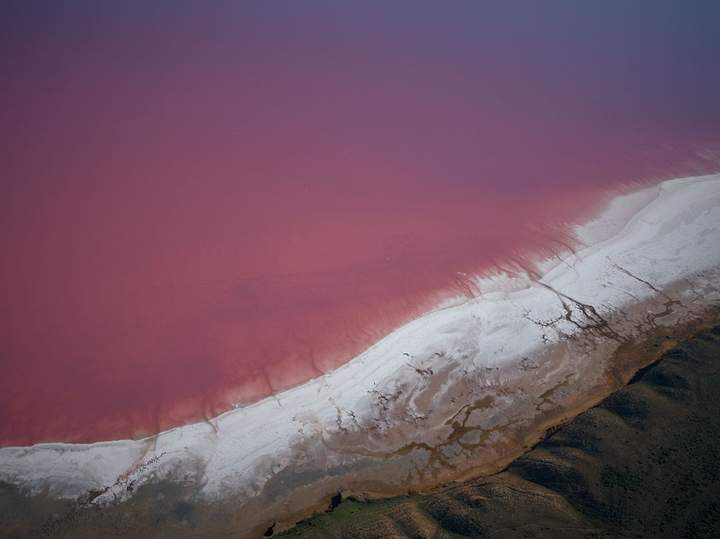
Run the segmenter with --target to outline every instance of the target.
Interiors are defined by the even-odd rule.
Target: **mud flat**
[[[718,537],[720,533],[720,325],[671,349],[657,362],[637,373],[628,385],[559,429],[550,430],[547,438],[500,473],[442,488],[426,495],[415,495],[375,501],[345,500],[328,513],[305,521],[280,536],[287,537],[364,539],[374,537],[644,537]]]
[[[325,506],[340,491],[366,498],[392,496],[428,490],[452,481],[496,473],[526,451],[551,429],[594,405],[625,384],[633,374],[679,342],[716,323],[720,298],[720,174],[668,181],[651,188],[615,198],[602,214],[576,231],[579,248],[561,252],[531,268],[518,264],[498,269],[498,274],[472,279],[466,298],[452,298],[444,305],[399,329],[353,360],[329,374],[251,406],[239,408],[206,422],[177,428],[146,439],[84,444],[41,444],[30,447],[0,449],[0,479],[12,507],[52,506],[55,516],[44,523],[46,532],[59,536],[76,537],[133,533],[161,537],[171,525],[173,537],[221,534],[237,537],[258,537],[269,529],[276,533]],[[152,515],[164,515],[161,523],[152,524]]]

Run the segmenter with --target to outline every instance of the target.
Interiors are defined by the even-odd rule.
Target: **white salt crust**
[[[185,467],[195,469],[200,462],[203,493],[211,497],[231,489],[237,492],[256,492],[268,477],[258,477],[257,469],[280,468],[295,443],[320,431],[335,432],[338,428],[338,410],[351,411],[359,421],[372,411],[371,393],[417,374],[408,367],[408,358],[422,357],[422,369],[441,368],[437,350],[451,355],[460,343],[470,342],[484,353],[467,359],[489,368],[526,356],[549,344],[542,327],[528,319],[527,312],[536,320],[557,318],[563,310],[555,292],[593,306],[601,315],[650,298],[665,286],[720,267],[720,174],[678,179],[614,198],[601,214],[575,231],[581,247],[576,253],[564,253],[562,261],[554,257],[538,264],[542,275],[531,275],[521,270],[476,278],[477,298],[450,298],[435,310],[399,328],[354,359],[330,373],[272,397],[222,414],[213,420],[174,428],[146,440],[125,440],[87,444],[42,443],[29,447],[0,448],[0,479],[36,492],[47,488],[52,495],[74,497],[91,489],[109,488],[104,496],[129,495],[121,478],[132,476],[136,482],[149,474]],[[570,323],[561,328],[566,335],[579,330]]]

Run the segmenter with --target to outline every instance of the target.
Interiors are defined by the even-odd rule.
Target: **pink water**
[[[147,434],[221,412],[234,403],[254,401],[333,369],[448,294],[468,291],[458,272],[475,273],[562,247],[569,225],[596,211],[607,192],[657,179],[712,170],[720,140],[718,76],[711,72],[713,46],[701,16],[658,9],[649,21],[642,11],[604,20],[599,13],[479,12],[477,6],[436,13],[428,6],[408,14],[387,9],[373,14],[325,5],[276,11],[270,6],[217,5],[211,13],[183,4],[170,11],[93,7],[20,12],[7,19],[5,55],[9,68],[2,78],[2,277],[5,288],[1,321],[0,445],[55,441],[94,441]]]

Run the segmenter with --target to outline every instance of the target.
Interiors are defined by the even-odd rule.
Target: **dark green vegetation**
[[[558,538],[593,537],[720,537],[720,326],[681,345],[664,355],[661,361],[637,374],[629,385],[555,432],[500,474],[443,488],[433,493],[371,502],[334,498],[332,511],[305,521],[281,534],[266,531],[276,537],[364,539],[379,538],[544,537]],[[5,538],[199,538],[239,538],[243,517],[232,501],[214,504],[198,502],[193,488],[180,482],[161,481],[142,485],[131,499],[115,506],[98,508],[88,503],[61,501],[42,495],[28,498],[11,486],[0,484],[0,537]]]
[[[561,537],[720,537],[720,326],[673,349],[655,364],[638,373],[628,385],[553,434],[498,475],[448,487],[434,493],[370,502],[347,499],[331,512],[306,520],[280,537],[364,539],[376,538]]]

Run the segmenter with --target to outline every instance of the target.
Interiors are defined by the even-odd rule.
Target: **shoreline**
[[[131,441],[144,442],[161,435],[191,426],[211,423],[239,409],[250,409],[279,399],[305,386],[323,378],[368,355],[384,341],[405,328],[437,313],[461,307],[481,295],[503,290],[503,280],[520,278],[521,286],[531,288],[535,270],[529,267],[538,263],[540,273],[544,275],[567,263],[563,256],[571,258],[579,251],[589,248],[595,248],[610,239],[622,229],[637,211],[643,208],[658,196],[657,189],[660,185],[672,182],[720,177],[715,173],[702,176],[665,180],[653,185],[633,184],[629,191],[617,190],[608,192],[598,206],[602,210],[596,210],[584,224],[571,226],[579,244],[575,246],[562,243],[564,252],[551,251],[551,255],[528,264],[520,260],[504,265],[495,264],[494,269],[474,275],[462,275],[469,281],[461,287],[468,293],[451,295],[450,289],[434,291],[432,295],[437,299],[430,302],[433,306],[407,321],[371,344],[358,354],[328,372],[282,390],[275,394],[235,405],[215,415],[171,427],[152,434],[142,436],[85,442],[43,441],[30,444],[12,444],[0,446],[0,450],[8,448],[84,446],[90,446]],[[619,199],[631,201],[614,207]]]
[[[382,341],[406,326],[435,313],[459,307],[481,294],[495,289],[494,281],[510,275],[514,277],[526,273],[531,274],[536,271],[544,273],[563,263],[563,257],[580,249],[599,243],[598,232],[603,241],[618,231],[627,220],[630,215],[651,201],[659,184],[638,181],[614,188],[610,188],[593,202],[587,204],[588,216],[583,219],[570,220],[564,225],[555,225],[546,235],[547,244],[501,263],[497,262],[488,263],[482,270],[471,273],[458,272],[453,282],[444,287],[426,291],[424,298],[417,301],[416,312],[405,317],[402,322],[383,330],[378,326],[371,331],[375,336],[357,352],[348,356],[342,361],[335,361],[330,369],[317,376],[295,383],[262,397],[236,398],[241,392],[238,387],[222,390],[216,400],[225,404],[207,401],[204,397],[193,397],[176,403],[173,409],[179,413],[167,412],[164,421],[157,417],[155,430],[149,430],[147,425],[128,429],[120,429],[128,435],[91,440],[41,440],[29,443],[0,442],[0,449],[42,446],[82,446],[129,441],[146,441],[168,432],[193,425],[212,422],[240,408],[247,409],[268,401],[276,400],[284,394],[320,379],[369,353]],[[618,199],[628,200],[637,199],[619,208],[612,208]],[[189,407],[203,411],[187,419]],[[590,234],[575,237],[578,230],[590,230]],[[611,220],[603,219],[607,213],[613,214]],[[185,419],[174,420],[167,417],[181,417]],[[326,360],[326,364],[334,362]],[[598,225],[598,219],[603,221]]]
[[[672,340],[658,334],[658,347],[651,346],[654,358],[632,374],[626,381],[599,401],[588,404],[568,420],[563,420],[544,430],[532,444],[521,450],[515,458],[491,471],[471,473],[426,489],[403,491],[385,494],[341,489],[316,504],[312,510],[273,520],[245,532],[240,537],[255,538],[264,536],[270,530],[281,537],[319,533],[326,538],[326,525],[317,523],[318,519],[334,519],[334,511],[341,511],[349,499],[354,508],[350,513],[380,504],[392,504],[419,497],[441,496],[445,493],[464,488],[468,485],[495,485],[516,463],[537,451],[549,439],[573,424],[578,417],[593,411],[655,367],[663,363],[667,353],[705,334],[708,330],[720,335],[720,306],[702,325],[690,330],[683,336],[674,331]],[[166,481],[149,482],[138,489],[136,496],[115,504],[94,505],[91,499],[85,498],[57,506],[61,502],[45,495],[27,496],[10,485],[0,482],[0,488],[5,506],[0,503],[0,514],[13,508],[7,503],[20,503],[26,508],[35,507],[29,514],[44,515],[36,521],[24,521],[11,511],[13,518],[5,521],[6,530],[40,530],[43,536],[74,538],[77,530],[81,533],[108,532],[107,527],[122,521],[122,515],[133,515],[140,511],[140,516],[160,514],[162,510],[154,504],[162,504],[166,497],[176,505],[163,506],[165,511],[170,511],[186,500],[187,486],[178,481],[179,489]],[[208,533],[227,533],[227,529],[213,528],[212,519],[219,515],[235,515],[239,512],[232,502],[197,501],[193,512],[211,515],[199,526],[208,526]],[[183,520],[176,524],[173,537],[196,537],[197,530],[188,527]],[[127,524],[110,533],[109,537],[126,537]],[[147,537],[157,537],[149,530],[139,527],[143,533],[148,531]],[[364,518],[359,521],[355,515],[352,522],[367,523]],[[155,529],[162,536],[168,530]],[[140,522],[138,526],[146,526],[147,522]],[[29,536],[35,537],[32,531]]]
[[[382,500],[399,496],[432,493],[449,486],[474,479],[491,477],[502,472],[518,458],[530,451],[547,437],[548,433],[561,428],[582,413],[597,406],[610,396],[627,385],[637,373],[661,360],[662,356],[675,347],[707,331],[720,324],[720,302],[713,307],[704,310],[699,317],[671,327],[661,326],[645,334],[635,343],[626,343],[607,359],[602,377],[590,393],[578,397],[571,403],[563,402],[553,409],[537,415],[530,426],[524,426],[523,438],[512,438],[509,443],[505,443],[504,452],[498,457],[474,467],[469,467],[460,473],[450,473],[441,479],[433,478],[424,483],[410,486],[400,485],[394,488],[387,488],[387,484],[379,482],[366,483],[350,481],[345,487],[340,481],[334,484],[335,488],[314,504],[290,515],[276,514],[272,521],[276,523],[275,533],[289,529],[298,522],[324,512],[337,492],[342,492],[343,497],[351,497],[363,500]],[[248,532],[247,537],[259,537],[267,527],[263,524]],[[311,490],[297,493],[297,504],[303,504],[300,500],[311,495]],[[247,509],[261,511],[260,506],[253,505]]]
[[[596,391],[594,399],[634,372],[632,339],[639,339],[656,352],[669,346],[666,327],[681,328],[708,314],[720,301],[720,254],[711,248],[720,244],[720,174],[661,183],[654,196],[608,238],[541,265],[542,277],[520,265],[505,274],[477,280],[478,296],[465,303],[430,313],[403,326],[351,361],[326,375],[257,403],[222,414],[207,422],[179,427],[146,439],[84,444],[42,444],[30,447],[0,449],[0,479],[38,494],[45,488],[52,497],[75,497],[99,490],[92,503],[98,506],[131,498],[134,490],[149,482],[189,476],[197,484],[193,494],[253,517],[240,523],[243,530],[260,530],[279,515],[302,514],[321,503],[342,484],[361,491],[408,489],[418,490],[490,468],[508,460],[518,449],[525,451],[538,434],[557,424],[559,417],[587,409],[587,392]],[[613,211],[596,221],[596,232],[612,230]]]

